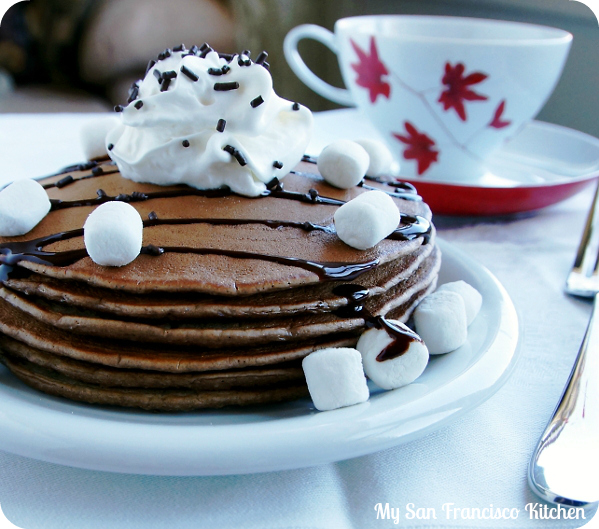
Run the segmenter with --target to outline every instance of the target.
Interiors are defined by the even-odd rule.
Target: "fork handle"
[[[597,408],[599,400],[599,292],[594,297],[591,317],[567,384],[552,417],[547,426],[539,444],[542,445],[556,442],[562,428],[567,424],[580,426],[585,422],[589,427],[589,431],[597,431],[599,418],[599,414]]]
[[[597,434],[599,423],[599,293],[595,295],[591,317],[581,346],[567,385],[552,418],[549,422],[535,450],[529,466],[528,480],[533,491],[546,501],[579,507],[594,507],[599,500],[599,490],[596,484],[596,458]]]
[[[577,358],[570,375],[568,383],[557,407],[550,425],[556,421],[563,422],[575,420],[586,421],[599,421],[595,407],[599,399],[599,293],[595,294],[591,316]]]

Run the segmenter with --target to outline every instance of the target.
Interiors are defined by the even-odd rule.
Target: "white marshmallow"
[[[425,344],[421,339],[409,338],[407,350],[398,357],[378,361],[377,356],[396,340],[384,329],[371,328],[363,333],[359,339],[356,347],[361,354],[365,373],[376,385],[384,389],[394,389],[411,383],[421,375],[428,363],[429,353]],[[409,328],[399,321],[389,320],[391,324],[405,330],[408,335],[416,335]]]
[[[394,160],[393,156],[385,144],[379,141],[371,139],[361,139],[356,141],[356,143],[363,147],[369,155],[369,160],[370,160],[366,175],[374,177],[389,175],[391,171]]]
[[[363,250],[373,247],[389,235],[398,227],[400,220],[400,212],[391,197],[382,191],[377,190],[364,193],[338,208],[334,215],[334,221],[337,233],[340,239],[348,245],[358,249]]]
[[[43,186],[33,179],[17,180],[0,191],[0,236],[19,236],[31,231],[48,213],[51,207],[49,198]]]
[[[467,318],[467,324],[470,325],[480,311],[482,304],[482,296],[474,287],[462,280],[446,283],[438,287],[437,291],[452,291],[460,295],[464,300]]]
[[[367,401],[369,397],[369,391],[362,365],[362,357],[356,349],[348,348],[326,348],[314,352],[303,359],[302,365],[311,397],[316,408],[322,411],[329,410],[352,405]]]
[[[454,350],[464,344],[467,339],[467,319],[464,301],[460,295],[451,291],[437,291],[427,296],[416,308],[413,315],[416,330],[426,344],[430,354],[443,354]]]
[[[107,155],[106,142],[106,137],[109,131],[116,127],[120,123],[119,119],[112,115],[105,116],[85,123],[81,128],[80,133],[80,141],[82,149],[87,160],[98,157]]]
[[[137,210],[127,202],[111,201],[101,205],[88,216],[84,225],[84,242],[89,256],[95,263],[105,266],[121,266],[131,263],[139,254],[142,246],[143,230],[143,222]]]
[[[323,177],[329,184],[342,189],[348,189],[358,184],[366,174],[370,161],[369,155],[366,150],[355,142],[348,140],[338,140],[326,146],[318,157],[317,165],[319,171]]]

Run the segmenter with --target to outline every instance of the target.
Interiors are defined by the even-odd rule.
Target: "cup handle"
[[[308,68],[298,52],[297,46],[300,40],[310,38],[323,44],[330,49],[333,53],[337,54],[337,47],[334,38],[334,34],[328,30],[320,26],[311,24],[304,24],[294,28],[286,35],[283,45],[285,57],[290,67],[300,80],[304,82],[307,86],[320,95],[334,102],[344,106],[355,106],[350,93],[347,89],[335,87],[324,81],[316,75]]]

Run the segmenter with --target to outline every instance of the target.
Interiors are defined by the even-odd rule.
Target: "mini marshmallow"
[[[106,143],[106,137],[109,131],[119,124],[119,119],[111,115],[87,122],[81,127],[80,134],[80,141],[82,149],[87,160],[98,157],[106,156],[107,152]]]
[[[416,308],[413,315],[416,330],[426,344],[430,354],[442,354],[455,350],[467,341],[467,320],[465,304],[462,297],[454,292],[447,290],[445,291],[437,291],[427,296]]]
[[[105,266],[121,266],[131,263],[139,254],[142,246],[143,230],[143,222],[137,210],[127,202],[111,201],[101,205],[88,216],[84,225],[84,242],[90,258],[97,264]]]
[[[367,170],[366,175],[373,177],[388,175],[390,173],[394,160],[393,156],[385,144],[379,141],[371,139],[361,139],[356,141],[356,143],[363,147],[366,151],[368,153],[370,162]]]
[[[361,146],[355,142],[348,140],[338,140],[326,146],[318,157],[317,165],[319,170],[325,181],[334,186],[343,189],[348,189],[358,184],[365,176],[370,163],[370,159],[366,150]]]
[[[474,287],[462,280],[446,283],[438,287],[437,291],[452,291],[460,295],[464,300],[467,318],[467,324],[470,325],[480,311],[482,304],[482,296]]]
[[[356,349],[348,348],[326,348],[314,352],[303,359],[302,365],[311,397],[316,408],[321,411],[330,410],[352,405],[367,401],[369,397],[369,391],[362,365],[362,357]]]
[[[51,203],[43,186],[35,180],[26,179],[17,181],[0,190],[0,236],[16,236],[23,235],[32,230],[50,211]]]
[[[391,197],[382,191],[374,190],[362,194],[338,208],[334,215],[334,221],[337,233],[340,239],[347,244],[357,249],[364,250],[373,247],[389,235],[398,227],[400,220],[400,212]]]
[[[364,332],[360,337],[356,347],[361,354],[365,373],[375,384],[383,389],[394,389],[411,383],[421,375],[428,363],[429,353],[426,345],[417,335],[401,322],[393,320],[388,320],[391,324],[405,331],[409,336],[413,334],[414,338],[407,338],[407,350],[395,358],[380,360],[376,358],[396,340],[385,329],[372,328]]]

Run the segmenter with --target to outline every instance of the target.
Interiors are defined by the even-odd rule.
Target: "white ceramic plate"
[[[371,386],[372,395],[367,403],[328,412],[316,412],[308,399],[286,404],[232,410],[168,415],[127,411],[83,405],[44,395],[25,386],[0,365],[0,449],[45,461],[89,469],[158,475],[223,475],[282,470],[311,466],[367,454],[416,439],[440,427],[489,398],[507,378],[515,361],[518,337],[518,323],[513,304],[503,288],[489,271],[443,241],[439,241],[443,254],[440,282],[462,279],[476,287],[483,295],[483,304],[480,314],[470,327],[468,342],[459,349],[449,354],[433,358],[422,376],[413,384],[387,393]]]

